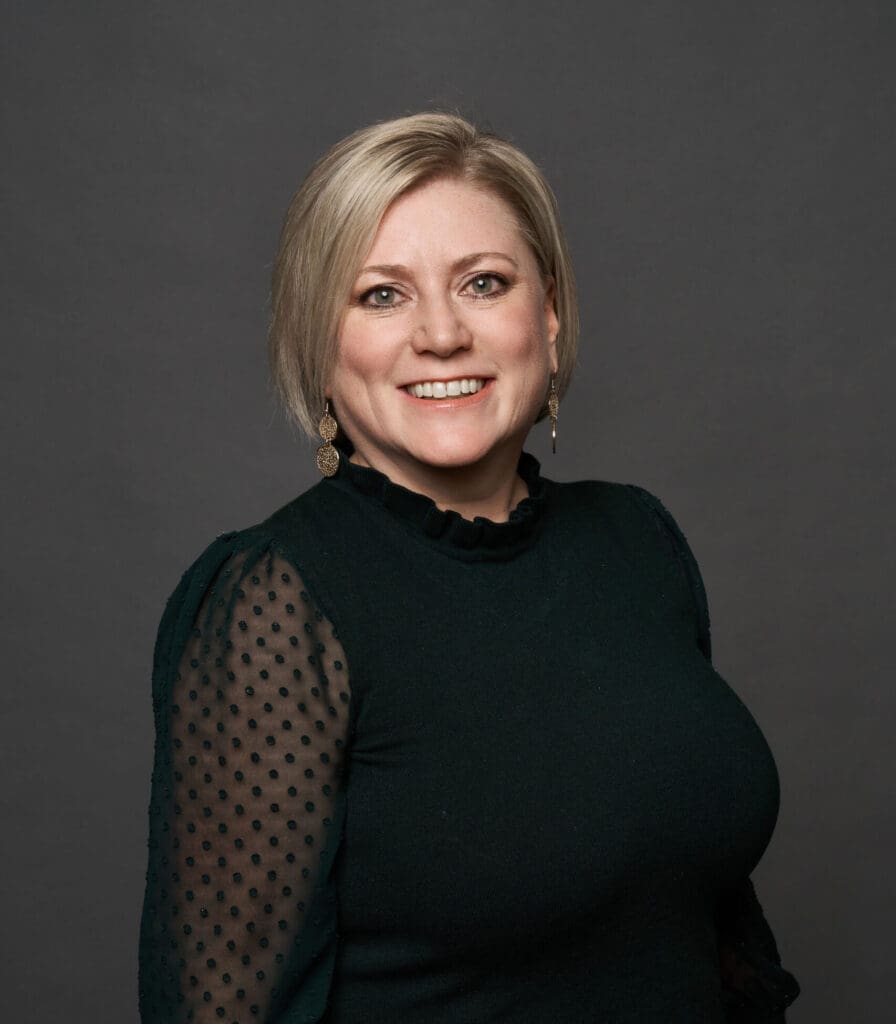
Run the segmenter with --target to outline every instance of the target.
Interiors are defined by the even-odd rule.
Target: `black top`
[[[186,572],[166,605],[156,642],[153,683],[156,741],[150,808],[149,863],[138,954],[142,1022],[430,1024],[779,1021],[800,989],[779,956],[749,878],[771,839],[779,808],[779,781],[771,751],[750,712],[711,665],[706,604],[699,571],[681,531],[657,499],[639,487],[603,481],[552,483],[525,451],[517,469],[530,490],[504,523],[468,519],[349,460],[344,446],[339,469],[256,526],[218,536]]]

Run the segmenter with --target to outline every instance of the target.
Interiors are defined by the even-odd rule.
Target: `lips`
[[[448,409],[477,404],[482,401],[490,394],[495,382],[495,378],[479,378],[485,382],[476,391],[441,397],[435,395],[429,396],[422,395],[417,396],[413,385],[400,389],[408,400],[417,404],[419,408],[440,409]]]
[[[458,398],[464,395],[475,394],[483,388],[488,379],[484,377],[456,377],[449,380],[437,380],[419,381],[415,384],[408,384],[404,389],[411,395],[418,398],[431,398],[437,401],[446,398]]]

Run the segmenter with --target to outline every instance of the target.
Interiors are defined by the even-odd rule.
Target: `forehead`
[[[379,261],[402,250],[407,252],[463,249],[468,252],[507,249],[517,254],[528,247],[520,231],[514,212],[505,200],[483,186],[456,179],[439,179],[420,185],[399,197],[388,207],[379,224],[369,255]]]

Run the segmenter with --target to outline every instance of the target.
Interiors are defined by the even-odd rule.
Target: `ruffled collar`
[[[370,498],[386,510],[407,529],[446,554],[468,560],[509,558],[530,545],[539,533],[545,512],[549,482],[540,475],[540,462],[530,453],[522,450],[516,471],[528,486],[529,495],[521,500],[511,512],[506,522],[496,522],[481,515],[468,520],[455,510],[438,508],[433,499],[394,482],[383,473],[371,467],[359,465],[348,460],[355,448],[347,438],[334,443],[340,454],[338,470],[335,476],[324,479],[346,490]]]

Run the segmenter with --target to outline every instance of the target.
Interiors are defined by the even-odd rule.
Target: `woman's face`
[[[514,464],[548,392],[550,374],[557,371],[556,339],[559,327],[554,307],[553,284],[543,279],[532,251],[522,236],[510,208],[497,195],[456,179],[437,179],[399,197],[386,212],[356,280],[339,330],[337,358],[328,391],[336,418],[355,446],[358,461],[413,479],[416,470],[469,466],[500,453]],[[421,385],[426,392],[449,397],[419,397],[408,392],[409,385]],[[475,393],[464,393],[471,379],[482,387]]]

